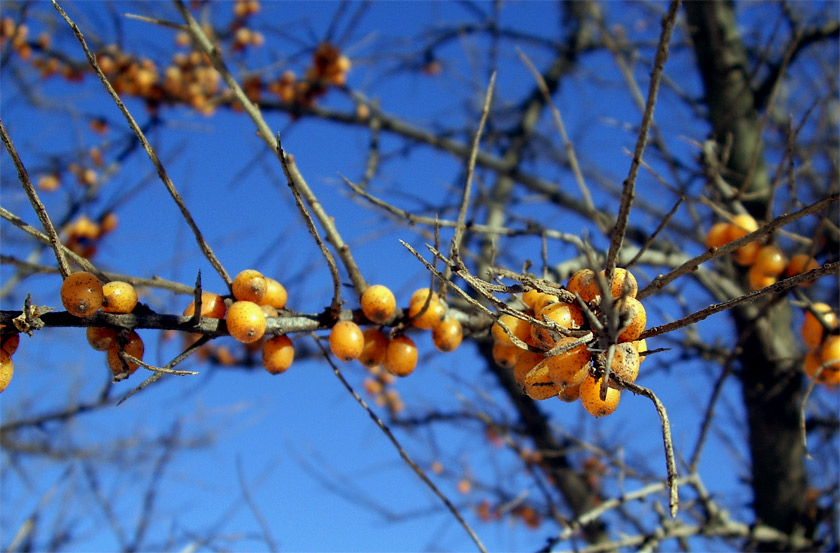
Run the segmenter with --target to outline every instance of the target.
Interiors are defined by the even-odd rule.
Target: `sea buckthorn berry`
[[[505,345],[497,343],[493,345],[492,354],[494,360],[496,364],[503,368],[512,369],[516,364],[521,354],[526,351],[511,345]]]
[[[577,306],[572,304],[559,302],[547,305],[535,318],[539,320],[544,320],[555,323],[561,327],[569,329],[578,329],[584,324],[584,316],[582,310]],[[546,350],[553,348],[556,344],[555,340],[548,329],[534,325],[531,328],[531,338],[536,346]]]
[[[425,303],[430,291],[430,288],[420,288],[413,293],[409,301],[409,305],[417,302],[421,302],[421,305]],[[440,302],[440,297],[436,292],[432,292],[432,297],[430,302]]]
[[[792,256],[786,268],[785,273],[787,277],[789,277],[816,269],[820,266],[815,259],[807,254],[802,253]],[[799,286],[806,287],[810,286],[813,282],[809,281],[800,283]]]
[[[369,369],[381,365],[384,361],[389,339],[380,329],[371,327],[364,330],[363,334],[364,338],[364,344],[362,352],[358,359],[360,363]]]
[[[769,275],[761,271],[757,264],[753,264],[748,271],[748,282],[751,290],[758,290],[774,284],[777,280],[776,276]]]
[[[396,376],[406,376],[414,371],[418,358],[418,353],[417,348],[414,342],[410,337],[404,335],[400,335],[392,338],[388,345],[385,358],[383,365],[387,372]]]
[[[633,274],[622,268],[615,268],[610,285],[610,292],[612,297],[616,298],[625,295],[635,298],[638,291],[638,286],[637,281]],[[604,269],[601,274],[605,279],[606,271]]]
[[[14,333],[2,334],[0,337],[1,349],[10,355],[10,356],[14,354],[17,349],[19,345],[20,341],[19,333],[15,332]]]
[[[640,360],[639,358],[640,365],[647,357],[646,353],[648,350],[646,340],[642,339],[643,340],[638,340],[633,342],[639,354]]]
[[[252,269],[248,269],[239,273],[234,279],[232,286],[232,292],[235,298],[240,301],[248,301],[259,304],[263,299],[267,290],[267,283],[265,277],[258,271]]]
[[[123,380],[135,372],[139,366],[139,364],[122,359],[119,354],[122,351],[141,361],[143,360],[145,348],[142,339],[133,329],[129,334],[123,347],[120,347],[119,342],[107,351],[107,363],[113,375],[115,381]]]
[[[383,285],[371,285],[363,293],[360,301],[362,310],[366,317],[371,321],[378,324],[383,324],[389,321],[393,316],[396,310],[396,301],[394,295],[389,288]]]
[[[103,301],[103,286],[97,277],[89,272],[81,271],[70,274],[64,281],[61,288],[61,299],[66,310],[73,315],[79,317],[86,317],[92,315],[98,311]]]
[[[820,322],[810,310],[806,310],[801,328],[801,335],[806,346],[811,349],[818,347],[822,341],[824,332],[824,328]],[[829,305],[821,302],[812,303],[813,310],[820,314],[822,318],[831,329],[838,327],[838,316]]]
[[[2,393],[9,385],[13,376],[14,370],[13,362],[11,358],[11,355],[4,350],[0,349],[0,393]]]
[[[780,275],[785,269],[788,263],[787,258],[782,250],[773,244],[762,247],[759,251],[753,266],[758,268],[761,273],[774,277]]]
[[[279,313],[277,309],[270,305],[264,304],[260,304],[259,306],[262,311],[267,318],[274,317],[278,317]]]
[[[220,295],[208,292],[202,292],[201,299],[201,308],[200,316],[204,317],[220,319],[225,317],[227,308],[223,298]],[[195,303],[193,300],[184,311],[183,315],[191,317],[195,314]]]
[[[831,336],[824,341],[819,349],[819,354],[823,370],[821,377],[821,382],[832,386],[840,384],[840,336]]]
[[[242,343],[252,343],[257,341],[264,335],[266,327],[266,319],[264,314],[259,305],[250,301],[237,301],[232,304],[228,310],[225,318],[228,331],[233,338]]]
[[[524,388],[527,374],[537,365],[546,358],[540,353],[524,350],[520,350],[521,352],[513,368],[513,375],[515,380],[520,386]]]
[[[628,383],[634,383],[638,377],[640,361],[640,357],[634,341],[615,344],[614,352],[610,366],[610,371]]]
[[[636,340],[646,328],[646,311],[642,304],[634,298],[629,297],[619,298],[616,304],[623,318],[626,322],[618,337],[618,342],[628,342]]]
[[[740,214],[733,217],[731,225],[728,227],[727,238],[728,238],[727,243],[743,237],[757,230],[759,226],[755,219],[751,215],[745,214]]]
[[[565,402],[570,403],[577,401],[580,397],[580,385],[575,386],[569,386],[564,388],[560,388],[557,397],[561,400]]]
[[[532,289],[523,293],[521,299],[524,304],[529,308],[533,310],[535,301],[537,300],[542,293],[538,290]]]
[[[357,324],[351,321],[339,321],[332,327],[329,337],[329,343],[331,351],[339,360],[346,361],[354,360],[359,358],[364,348],[365,341],[364,334]]]
[[[749,266],[755,263],[759,252],[763,246],[758,242],[751,242],[732,252],[733,259],[738,265],[745,266]]]
[[[535,400],[544,400],[555,396],[559,393],[560,389],[552,380],[549,374],[549,370],[545,363],[538,363],[525,376],[523,389],[526,395]]]
[[[107,351],[117,344],[116,332],[113,328],[101,327],[88,327],[86,331],[87,340],[93,349],[99,351]]]
[[[729,228],[731,224],[727,222],[718,222],[711,227],[706,236],[705,244],[707,248],[720,247],[729,242]]]
[[[605,399],[601,400],[600,393],[602,379],[595,379],[590,376],[583,381],[580,386],[580,400],[585,410],[589,413],[596,417],[602,417],[613,413],[617,408],[620,398],[620,391],[616,389],[608,387]]]
[[[285,287],[276,280],[265,276],[266,286],[266,292],[260,303],[264,305],[268,305],[278,310],[284,308],[287,302],[288,296]]]
[[[548,357],[545,362],[545,366],[548,368],[550,378],[557,386],[561,388],[578,386],[588,375],[589,362],[592,356],[584,343],[564,353]],[[574,342],[577,339],[570,337],[563,337],[559,340],[557,346]]]
[[[279,335],[271,338],[265,341],[262,348],[262,364],[266,371],[272,374],[280,374],[286,371],[291,365],[294,359],[294,349],[292,341],[287,335]]]
[[[138,302],[138,296],[134,286],[129,283],[120,281],[112,281],[103,285],[103,301],[101,307],[103,311],[111,313],[131,313]]]
[[[426,329],[432,329],[443,321],[445,314],[445,310],[442,304],[438,301],[431,300],[427,306],[425,300],[412,302],[409,307],[408,316],[411,320],[411,324],[417,328]]]
[[[600,290],[598,286],[596,273],[590,269],[582,269],[572,274],[566,286],[567,291],[578,294],[586,303],[601,295]]]
[[[512,334],[524,342],[530,342],[530,336],[531,332],[530,325],[527,321],[520,319],[509,314],[502,314],[499,318],[497,323],[494,323],[491,328],[491,336],[495,344],[507,346],[516,346],[499,323],[501,323],[508,327]]]
[[[432,339],[435,346],[440,352],[451,352],[458,348],[462,341],[463,337],[463,331],[461,323],[455,318],[450,317],[445,319],[438,325],[432,329]]]
[[[549,305],[559,301],[558,297],[554,295],[546,293],[541,293],[536,299],[532,308],[534,313],[538,313],[544,309]]]

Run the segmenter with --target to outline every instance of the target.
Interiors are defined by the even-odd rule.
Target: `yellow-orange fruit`
[[[73,315],[79,317],[87,317],[97,312],[102,304],[104,296],[102,284],[96,276],[88,272],[81,271],[71,274],[63,281],[60,294],[62,302],[66,310]]]
[[[396,376],[406,376],[415,370],[418,358],[418,353],[417,348],[413,340],[410,337],[403,335],[392,338],[388,345],[385,358],[383,365],[387,372]]]
[[[600,296],[600,291],[598,287],[596,273],[590,269],[582,269],[572,274],[566,286],[567,291],[578,294],[582,298],[584,302],[588,302],[596,297]]]
[[[270,305],[264,303],[259,305],[260,309],[262,310],[266,318],[274,317],[278,317],[279,313],[277,309]]]
[[[777,280],[776,276],[766,274],[762,272],[757,264],[753,264],[748,271],[748,282],[751,290],[758,290],[774,284]]]
[[[372,327],[363,330],[364,342],[363,350],[358,359],[361,364],[368,368],[372,368],[382,364],[384,360],[388,345],[389,339],[382,331],[377,328]]]
[[[646,328],[646,312],[642,304],[634,298],[629,297],[619,298],[616,305],[621,314],[622,319],[626,321],[624,326],[618,337],[618,342],[627,342],[636,340]]]
[[[497,343],[493,345],[492,354],[495,363],[501,367],[511,369],[515,366],[521,354],[527,351],[511,345],[505,345]]]
[[[20,341],[19,333],[15,332],[15,333],[4,334],[0,335],[1,349],[10,355],[10,356],[14,354],[17,349],[19,345]]]
[[[138,295],[134,286],[129,283],[121,281],[112,281],[103,285],[103,301],[101,307],[103,311],[111,313],[131,313],[138,302]]]
[[[555,396],[559,393],[560,389],[552,380],[549,374],[549,370],[543,362],[542,364],[538,364],[529,371],[525,376],[523,389],[526,395],[535,400],[544,400]]]
[[[272,374],[280,374],[286,371],[291,365],[294,359],[294,349],[292,341],[287,335],[279,335],[266,340],[262,348],[262,363],[266,371]]]
[[[117,344],[116,332],[113,328],[101,327],[88,327],[86,331],[86,337],[88,342],[94,350],[101,351],[107,351]]]
[[[389,321],[393,316],[396,310],[396,301],[394,295],[390,289],[383,285],[376,284],[368,287],[361,296],[360,302],[362,310],[366,317],[371,321],[378,324],[383,324]]]
[[[220,295],[208,292],[202,292],[201,299],[201,306],[200,315],[204,317],[220,319],[225,317],[227,308],[223,298]],[[195,302],[192,300],[182,314],[190,317],[195,314]]]
[[[463,337],[463,331],[461,323],[456,318],[448,317],[432,329],[432,337],[435,347],[442,352],[451,352],[458,348],[462,341]]]
[[[494,323],[491,329],[491,336],[495,344],[506,346],[513,346],[515,345],[499,323],[504,324],[511,332],[515,336],[524,342],[530,342],[530,324],[526,321],[509,314],[502,314],[499,318],[497,323]]]
[[[569,386],[564,388],[560,388],[557,397],[561,400],[565,402],[570,403],[577,401],[580,397],[580,384],[575,386]]]
[[[534,314],[538,313],[547,307],[548,305],[559,301],[558,297],[554,295],[545,293],[541,293],[535,300],[532,309]]]
[[[13,362],[10,355],[4,350],[0,349],[0,393],[2,393],[9,385],[13,376],[14,370]]]
[[[810,310],[806,310],[801,328],[801,335],[805,344],[811,349],[818,347],[822,340],[824,332],[823,326]],[[817,302],[811,305],[815,312],[820,314],[822,318],[830,328],[836,328],[838,325],[838,316],[829,305],[821,302]]]
[[[763,246],[758,242],[751,242],[732,252],[733,260],[738,264],[742,266],[749,266],[755,263],[759,252]]]
[[[432,299],[427,306],[424,299],[410,303],[408,311],[408,316],[411,320],[411,324],[417,328],[426,329],[431,329],[441,323],[445,317],[445,310],[443,306],[440,302]]]
[[[520,350],[521,352],[513,368],[513,375],[515,380],[521,387],[525,387],[525,380],[527,375],[534,367],[546,358],[542,354],[525,350]]]
[[[591,355],[584,343],[566,352],[546,358],[545,365],[549,371],[549,375],[553,383],[562,388],[578,386],[585,378],[588,375],[589,363]],[[557,345],[569,344],[577,339],[570,337],[564,337],[559,340]]]
[[[535,318],[539,320],[544,320],[556,323],[561,327],[569,329],[578,329],[584,324],[584,316],[581,308],[576,305],[562,302],[548,304]],[[536,346],[546,350],[553,348],[556,344],[555,340],[548,329],[534,325],[531,328],[531,338]]]
[[[409,305],[419,302],[421,303],[421,305],[425,303],[428,296],[429,296],[430,290],[429,288],[420,288],[415,291],[411,296],[409,301]],[[430,302],[440,302],[440,297],[437,293],[432,291],[431,293],[432,297]]]
[[[351,321],[339,321],[332,327],[329,337],[329,343],[331,351],[339,360],[346,361],[354,360],[359,358],[364,348],[365,339],[362,331],[357,324]]]
[[[640,361],[639,359],[640,364],[646,359],[647,355],[644,354],[647,352],[647,348],[646,339],[641,339],[643,340],[639,340],[632,342],[635,344],[636,348],[639,353]]]
[[[727,238],[728,238],[727,243],[743,237],[757,230],[759,226],[755,219],[751,215],[745,214],[740,214],[733,217],[731,225],[728,227]]]
[[[285,287],[276,280],[265,276],[266,286],[266,291],[260,303],[264,305],[268,305],[278,310],[284,308],[287,302],[288,296]]]
[[[252,343],[257,341],[264,335],[266,327],[266,318],[260,306],[254,302],[242,300],[234,302],[227,311],[225,319],[227,328],[229,333],[233,338],[242,343]]]
[[[542,293],[534,288],[523,293],[521,300],[528,308],[533,309],[536,301]]]
[[[807,254],[802,253],[792,256],[785,271],[786,276],[789,277],[816,269],[820,266],[815,259]],[[799,286],[803,287],[807,287],[811,285],[812,281],[800,283]]]
[[[590,376],[583,381],[580,386],[580,400],[585,410],[589,413],[596,417],[602,417],[613,413],[617,408],[620,398],[620,391],[616,389],[608,387],[605,399],[603,401],[600,396],[600,391],[602,379],[595,379]]]
[[[707,234],[705,243],[707,248],[720,247],[729,242],[729,228],[731,224],[727,222],[718,222],[711,227]]]
[[[640,361],[640,357],[634,341],[615,344],[614,352],[610,366],[610,371],[628,383],[634,383],[638,377]]]
[[[638,291],[638,285],[635,276],[630,272],[625,269],[616,267],[614,271],[611,281],[609,285],[611,296],[615,298],[626,294],[631,297],[635,298]],[[606,270],[601,270],[601,276],[606,278]]]
[[[758,251],[753,267],[756,267],[763,274],[776,277],[784,271],[788,263],[788,259],[781,249],[774,245],[770,244],[763,247]]]
[[[232,283],[232,292],[235,298],[240,301],[248,301],[259,304],[263,299],[267,291],[267,283],[265,277],[258,271],[251,269],[247,269],[237,274]]]
[[[819,349],[821,364],[824,366],[821,381],[825,384],[833,386],[840,383],[840,336],[835,335],[828,338],[823,342]]]
[[[145,348],[143,341],[136,331],[132,330],[127,337],[125,345],[121,348],[119,343],[115,345],[107,351],[107,363],[111,371],[114,376],[114,380],[123,380],[135,372],[139,366],[139,364],[122,359],[119,354],[121,350],[142,362]]]

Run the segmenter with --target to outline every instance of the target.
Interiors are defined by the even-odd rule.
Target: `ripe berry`
[[[458,348],[462,341],[463,337],[463,331],[461,323],[456,319],[449,317],[436,326],[432,330],[432,337],[435,347],[442,352],[451,352]]]
[[[266,340],[262,348],[262,363],[266,371],[272,374],[280,374],[286,371],[291,365],[294,359],[294,348],[291,339],[285,335],[279,335]]]
[[[748,282],[751,290],[758,290],[774,284],[777,280],[776,276],[766,274],[760,270],[758,264],[753,264],[748,271]]]
[[[578,329],[584,324],[584,316],[581,308],[576,305],[562,302],[558,302],[547,305],[535,318],[539,320],[545,320],[549,322],[555,322],[558,326],[569,329]],[[531,338],[536,346],[546,350],[553,348],[556,342],[548,329],[534,325],[531,328]]]
[[[813,270],[819,267],[819,265],[815,259],[807,254],[802,253],[792,256],[785,271],[786,276],[790,277],[795,275]],[[810,286],[813,282],[804,282],[799,284],[799,286],[806,287]]]
[[[611,371],[628,383],[634,383],[638,376],[639,371],[640,357],[634,341],[615,344],[614,352],[610,366]]]
[[[287,302],[288,296],[287,292],[283,285],[276,280],[265,276],[266,286],[266,292],[260,303],[264,305],[268,305],[278,310],[284,308]]]
[[[408,315],[411,320],[411,324],[418,328],[425,329],[432,329],[443,321],[445,314],[445,309],[441,303],[432,299],[426,307],[425,299],[412,302],[409,306]]]
[[[640,361],[639,359],[640,365],[647,357],[646,353],[648,350],[646,340],[642,339],[643,340],[638,340],[633,342],[636,348],[639,353]]]
[[[707,234],[705,243],[707,248],[720,247],[729,242],[729,228],[731,224],[727,222],[718,222],[711,227]]]
[[[258,271],[252,269],[248,269],[239,273],[234,279],[232,286],[232,292],[235,298],[240,301],[248,301],[259,304],[263,299],[267,290],[267,283],[265,277]]]
[[[520,350],[521,352],[513,368],[513,375],[515,380],[520,386],[524,388],[527,374],[536,366],[546,358],[540,353],[524,350]]]
[[[103,300],[103,286],[97,277],[89,272],[79,271],[68,276],[63,282],[60,293],[63,305],[68,312],[77,317],[86,317],[94,314],[101,307]]]
[[[202,292],[201,299],[201,310],[200,315],[204,317],[221,319],[225,317],[226,307],[224,300],[220,295],[208,292]],[[183,314],[185,316],[193,316],[195,312],[195,302],[193,301],[188,305]]]
[[[538,363],[525,375],[523,388],[526,395],[535,400],[544,400],[555,396],[559,393],[560,389],[551,379],[548,368],[545,363]]]
[[[542,293],[534,288],[523,293],[521,300],[527,307],[533,310],[534,304],[539,297]]]
[[[117,344],[116,332],[113,328],[101,327],[88,327],[86,331],[87,340],[93,349],[99,351],[107,351]]]
[[[823,326],[810,310],[806,310],[801,328],[801,335],[806,346],[811,349],[816,348],[821,343],[824,332]],[[813,310],[820,314],[822,318],[830,328],[836,328],[838,325],[838,316],[829,305],[821,302],[817,302],[812,305]]]
[[[364,346],[361,354],[358,358],[361,364],[370,369],[378,366],[383,363],[387,349],[389,339],[382,331],[377,328],[372,327],[364,330],[363,334],[364,338]]]
[[[127,337],[125,345],[121,348],[119,342],[107,351],[107,363],[113,375],[115,381],[123,380],[135,372],[139,366],[139,364],[122,359],[119,354],[121,350],[142,362],[145,349],[143,341],[136,331],[132,330]]]
[[[740,214],[733,217],[731,225],[728,228],[727,237],[729,242],[739,239],[757,230],[759,226],[755,219],[751,215],[745,214]]]
[[[545,293],[541,293],[535,300],[532,309],[535,314],[540,312],[546,307],[551,304],[559,301],[558,297],[554,295]]]
[[[378,324],[383,324],[389,321],[396,311],[396,301],[394,296],[390,289],[383,285],[374,285],[368,287],[363,293],[360,300],[362,310],[366,317],[371,321]]]
[[[754,266],[763,274],[776,277],[784,271],[788,263],[787,258],[780,248],[774,245],[766,245],[760,249],[757,255]]]
[[[13,362],[11,358],[11,355],[4,350],[0,349],[0,393],[2,393],[8,386],[13,376],[14,370]]]
[[[134,286],[129,283],[120,281],[113,281],[106,283],[103,287],[103,301],[101,307],[103,311],[111,313],[131,313],[138,302],[138,296]]]
[[[415,369],[418,358],[418,353],[417,348],[413,340],[409,336],[401,335],[393,338],[388,345],[384,362],[384,367],[388,373],[398,376],[405,376],[411,373]]]
[[[590,376],[583,381],[580,386],[580,400],[585,410],[589,413],[596,417],[602,417],[613,413],[617,408],[620,398],[620,391],[616,389],[608,387],[605,399],[601,400],[600,393],[602,379],[595,379]]]
[[[430,288],[420,288],[415,291],[410,298],[409,305],[419,302],[421,303],[421,305],[425,303],[430,291]],[[440,302],[440,297],[436,292],[432,292],[432,297],[430,302]]]
[[[616,306],[619,310],[625,323],[625,325],[618,337],[618,342],[627,342],[636,340],[642,333],[645,329],[646,323],[646,312],[642,304],[634,298],[628,297],[624,297],[617,301]]]
[[[331,351],[339,360],[346,361],[350,361],[359,358],[364,348],[365,340],[363,333],[357,324],[351,321],[339,321],[333,327],[329,336],[329,343]]]
[[[494,360],[496,364],[503,368],[512,369],[516,364],[521,354],[526,351],[511,345],[505,345],[497,343],[493,345],[492,354]]]
[[[570,403],[577,401],[580,397],[580,384],[575,386],[569,386],[564,388],[560,388],[560,390],[557,396],[560,399],[565,402]]]
[[[637,281],[634,275],[625,269],[621,268],[615,268],[610,285],[610,290],[611,296],[615,298],[625,295],[635,298],[638,291],[638,286]],[[605,278],[606,272],[604,269],[600,274]]]
[[[553,383],[562,388],[578,386],[584,380],[588,374],[589,363],[591,355],[584,343],[567,352],[546,358],[545,365],[549,371],[549,375]],[[563,337],[558,341],[558,345],[574,342],[575,338],[569,337]]]
[[[819,348],[819,352],[821,363],[824,367],[821,377],[821,381],[828,385],[835,385],[840,384],[840,336],[835,336],[828,337]]]
[[[499,318],[498,322],[493,324],[491,328],[491,336],[495,344],[507,346],[513,346],[515,345],[499,323],[506,325],[513,335],[524,342],[531,342],[530,335],[531,334],[530,325],[527,321],[520,319],[509,314],[502,314]]]
[[[10,356],[14,354],[17,349],[19,345],[20,341],[19,333],[15,332],[14,333],[4,334],[0,335],[0,340],[1,346],[0,348],[10,355]]]
[[[228,331],[231,336],[238,341],[244,343],[252,343],[257,341],[264,335],[266,327],[266,319],[264,314],[259,305],[250,301],[237,301],[232,304],[228,310],[225,318]]]
[[[598,287],[596,273],[590,269],[581,269],[573,274],[570,278],[566,286],[567,291],[578,294],[582,298],[584,302],[588,302],[600,295],[600,291]]]

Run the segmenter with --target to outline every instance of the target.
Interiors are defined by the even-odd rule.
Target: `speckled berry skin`
[[[418,358],[418,353],[417,348],[413,340],[409,336],[402,335],[394,337],[388,345],[385,357],[384,364],[385,370],[396,376],[406,376],[414,371]]]
[[[286,371],[291,365],[294,359],[294,349],[292,340],[285,335],[275,336],[265,342],[262,349],[262,363],[267,372],[274,374],[280,374]]]
[[[267,283],[265,277],[258,271],[252,269],[248,269],[239,273],[234,279],[232,285],[232,292],[235,298],[240,301],[250,301],[256,303],[261,303],[267,291]]]
[[[125,344],[122,348],[118,345],[111,347],[107,353],[106,359],[115,381],[123,380],[132,374],[138,369],[139,364],[123,360],[119,354],[121,350],[137,359],[142,361],[144,356],[145,348],[142,338],[138,335],[136,331],[131,331],[128,336]]]
[[[449,352],[453,351],[459,347],[463,338],[463,329],[461,324],[457,319],[451,318],[447,318],[432,329],[432,337],[435,348],[442,352]]]
[[[337,358],[343,361],[351,361],[359,358],[363,352],[365,340],[364,335],[360,328],[353,321],[339,321],[333,327],[329,336],[329,341],[330,349]]]
[[[264,335],[266,327],[266,318],[260,306],[253,302],[249,301],[236,301],[229,307],[225,318],[228,331],[233,338],[242,343],[249,343],[256,342]]]
[[[113,281],[106,283],[103,287],[103,301],[101,307],[103,311],[111,313],[131,313],[138,302],[138,295],[133,285],[129,283],[120,281]]]
[[[87,317],[97,312],[102,305],[104,297],[102,284],[96,276],[84,271],[79,271],[68,276],[63,282],[60,293],[62,302],[66,310],[73,315],[79,317]]]
[[[367,318],[374,323],[381,324],[385,323],[394,316],[396,308],[396,302],[395,297],[389,288],[383,285],[372,285],[365,290],[361,297],[360,301],[362,310]]]
[[[580,401],[585,410],[592,415],[598,418],[609,415],[616,410],[620,399],[620,391],[616,389],[607,387],[606,399],[601,400],[600,395],[601,379],[595,379],[590,376],[583,381],[580,386]]]
[[[634,298],[628,296],[618,300],[617,305],[623,317],[626,317],[626,325],[617,338],[619,342],[627,342],[636,340],[644,332],[647,322],[645,309],[641,303]]]

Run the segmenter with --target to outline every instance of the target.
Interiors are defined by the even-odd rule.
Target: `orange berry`
[[[439,324],[432,329],[432,337],[435,347],[442,352],[451,352],[458,348],[462,341],[463,337],[463,331],[461,323],[455,318],[450,317],[445,319]]]
[[[580,397],[580,385],[575,386],[569,386],[564,388],[560,388],[560,390],[557,397],[563,401],[569,403],[577,401]]]
[[[528,308],[533,309],[535,301],[537,300],[542,293],[534,288],[523,293],[521,300]]]
[[[248,269],[239,273],[234,279],[232,286],[232,293],[237,300],[244,301],[248,301],[259,304],[263,299],[267,290],[267,283],[265,277],[258,271],[252,269]]]
[[[339,360],[346,361],[350,361],[359,358],[364,348],[365,341],[364,334],[357,324],[351,321],[339,321],[332,327],[329,337],[329,343],[331,351]]]
[[[763,246],[758,242],[751,242],[732,252],[733,260],[738,264],[742,266],[749,266],[755,263],[759,252]]]
[[[208,292],[202,292],[201,299],[201,310],[200,314],[202,317],[215,318],[219,319],[224,318],[227,308],[223,298],[220,295]],[[195,312],[195,302],[191,301],[182,315],[192,317]]]
[[[494,323],[491,329],[491,336],[495,344],[507,346],[516,346],[499,323],[504,324],[511,332],[515,336],[524,342],[530,342],[530,324],[526,321],[509,314],[502,314],[499,318],[497,323]]]
[[[262,310],[266,318],[275,317],[279,316],[278,310],[270,305],[264,304],[259,304],[260,309]]]
[[[819,267],[819,265],[815,259],[807,254],[802,253],[792,256],[785,271],[786,276],[790,277],[799,274],[813,270]],[[810,286],[813,282],[803,282],[798,286],[806,287]]]
[[[598,285],[596,273],[590,269],[581,269],[573,274],[570,278],[566,286],[567,291],[578,294],[586,303],[601,295]]]
[[[415,291],[410,298],[409,305],[417,302],[421,302],[421,305],[425,303],[430,291],[430,288],[420,288]],[[436,292],[432,292],[432,297],[430,302],[440,302],[440,297]]]
[[[615,268],[610,285],[610,290],[611,296],[615,298],[625,295],[635,298],[638,291],[638,286],[637,281],[633,274],[622,268]],[[602,270],[600,275],[606,278],[606,271]]]
[[[551,379],[548,368],[545,363],[539,363],[525,374],[523,389],[526,395],[535,400],[544,400],[555,396],[559,393],[560,389]]]
[[[138,302],[138,296],[134,286],[129,283],[120,281],[112,281],[103,285],[103,301],[101,307],[103,311],[111,313],[131,313]]]
[[[362,310],[366,317],[371,321],[378,324],[383,324],[389,321],[393,316],[396,310],[396,301],[394,295],[389,288],[383,285],[374,285],[368,287],[363,293],[360,300]]]
[[[264,314],[259,305],[253,302],[244,300],[234,302],[227,311],[225,319],[228,331],[231,336],[238,341],[244,343],[252,343],[257,341],[264,335],[266,327],[266,319]]]
[[[547,358],[545,364],[549,371],[549,375],[552,382],[560,388],[573,387],[577,386],[585,379],[588,374],[589,363],[591,355],[585,344],[582,344],[567,352]],[[559,340],[557,345],[567,344],[575,341],[575,338],[569,337],[564,337]]]
[[[4,350],[0,349],[0,394],[8,387],[13,376],[14,370],[13,362],[11,358],[11,355]]]
[[[733,217],[732,222],[728,228],[727,237],[728,238],[727,243],[740,238],[757,230],[759,226],[755,219],[751,215],[745,214],[740,214]]]
[[[18,332],[0,335],[0,341],[2,344],[2,350],[9,354],[10,356],[14,354],[18,347],[20,342],[20,337]]]
[[[777,280],[776,276],[769,275],[762,272],[757,264],[753,264],[748,271],[748,282],[751,290],[758,290],[774,284]]]
[[[602,379],[595,379],[590,376],[583,381],[580,386],[580,400],[585,410],[589,413],[596,417],[602,417],[611,414],[616,410],[620,399],[620,391],[616,389],[608,387],[605,399],[601,400],[600,393]]]
[[[88,327],[86,331],[87,340],[93,349],[99,351],[107,351],[117,344],[116,332],[113,328],[103,327]]]
[[[643,340],[638,340],[633,342],[636,348],[639,353],[640,361],[639,359],[640,364],[646,359],[647,355],[644,354],[648,351],[646,340],[642,339]]]
[[[634,383],[638,377],[640,361],[640,357],[635,342],[624,342],[615,345],[614,352],[610,366],[611,371],[628,383]]]
[[[384,367],[388,373],[398,376],[405,376],[411,373],[415,369],[418,358],[418,353],[417,348],[413,340],[409,336],[401,335],[393,338],[388,345],[384,362]]]
[[[776,277],[784,271],[788,262],[787,258],[780,248],[774,245],[766,245],[760,249],[757,255],[754,266],[763,274]]]
[[[720,247],[729,242],[729,229],[731,224],[727,222],[718,222],[711,227],[707,234],[705,244],[707,248]]]
[[[646,312],[641,302],[631,297],[619,298],[616,305],[625,321],[625,325],[618,337],[618,342],[628,342],[636,340],[646,328]]]
[[[493,345],[492,354],[495,363],[501,367],[508,369],[512,369],[516,364],[521,354],[526,351],[511,345],[505,345],[497,343]]]
[[[521,351],[513,368],[513,374],[514,378],[519,385],[524,388],[527,374],[536,366],[541,362],[546,359],[545,356],[540,353],[524,350],[518,350]]]
[[[821,361],[824,367],[821,377],[821,382],[828,385],[835,385],[840,384],[840,336],[833,335],[827,338],[819,348],[819,353]]]
[[[287,335],[279,335],[266,340],[262,348],[262,363],[265,370],[272,374],[280,374],[286,371],[291,365],[294,359],[294,349],[292,341]]]
[[[132,330],[127,337],[125,345],[121,348],[119,342],[109,349],[106,357],[108,365],[113,375],[115,381],[123,380],[135,372],[139,366],[139,364],[122,359],[119,354],[122,351],[142,361],[145,349],[143,341],[136,331]]]
[[[411,303],[408,312],[408,316],[411,320],[411,324],[417,328],[426,329],[432,329],[443,321],[445,314],[445,310],[442,304],[432,299],[426,307],[425,300],[417,301]]]
[[[362,352],[358,359],[362,365],[370,369],[382,364],[384,360],[388,345],[389,339],[382,331],[377,328],[372,327],[364,330],[363,334],[364,338],[364,344]]]
[[[264,277],[266,282],[266,291],[260,303],[264,305],[268,305],[276,309],[283,309],[287,302],[288,295],[285,287],[276,280],[268,277]]]
[[[73,315],[79,317],[87,317],[97,312],[102,304],[104,296],[102,284],[96,276],[88,272],[81,271],[70,274],[64,281],[60,293],[62,302],[66,310]]]
[[[811,349],[816,348],[821,343],[824,332],[823,326],[810,310],[806,310],[801,328],[801,335],[805,344]],[[821,302],[812,303],[813,310],[820,314],[822,318],[830,328],[836,328],[838,325],[838,316],[829,305]]]
[[[532,309],[533,313],[538,313],[546,307],[551,304],[559,301],[558,297],[554,295],[545,293],[541,293],[535,300]]]
[[[578,329],[584,324],[584,316],[580,307],[572,304],[561,302],[556,302],[545,307],[535,318],[539,320],[544,320],[555,323],[561,327],[569,329]],[[531,338],[536,346],[546,350],[553,348],[556,343],[549,330],[545,328],[534,325],[530,328],[531,334]]]

